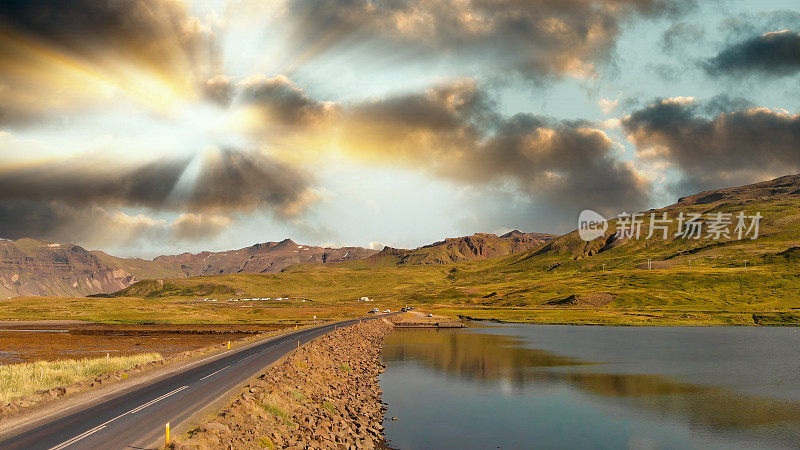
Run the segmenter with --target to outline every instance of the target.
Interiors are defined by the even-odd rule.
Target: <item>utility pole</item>
[[[646,260],[648,261],[648,270],[651,270],[652,268],[651,260],[650,259]]]
[[[744,260],[744,271],[747,272],[747,260]]]

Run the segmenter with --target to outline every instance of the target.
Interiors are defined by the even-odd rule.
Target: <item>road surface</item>
[[[173,428],[207,405],[215,401],[232,389],[261,372],[264,367],[274,362],[298,346],[298,341],[302,344],[327,333],[337,326],[351,325],[359,320],[352,320],[289,333],[246,349],[228,351],[220,358],[209,357],[209,361],[121,394],[113,398],[58,418],[0,442],[0,449],[6,450],[19,449],[98,449],[146,448],[163,441],[166,423],[170,422]]]

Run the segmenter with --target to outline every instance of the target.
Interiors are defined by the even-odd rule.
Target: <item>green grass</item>
[[[273,443],[269,437],[264,436],[259,439],[259,444],[260,448],[274,449],[275,447],[274,443]]]
[[[286,426],[293,426],[294,424],[291,419],[291,415],[283,409],[275,405],[267,403],[261,405],[266,412],[282,420]]]
[[[337,413],[338,411],[336,407],[331,402],[327,401],[323,401],[322,407],[333,413]]]
[[[291,396],[297,401],[302,402],[304,402],[306,399],[305,395],[304,395],[296,389],[294,389],[290,391]]]
[[[76,319],[112,323],[227,323],[308,324],[316,314],[318,320],[333,320],[363,315],[371,307],[398,309],[408,303],[445,314],[515,322],[690,325],[732,324],[751,325],[767,323],[765,319],[754,320],[754,315],[800,312],[800,271],[793,263],[781,261],[752,266],[746,272],[740,267],[719,267],[697,264],[650,270],[634,268],[593,269],[594,261],[574,262],[572,267],[549,270],[525,264],[510,264],[502,259],[440,266],[385,268],[372,271],[342,267],[331,268],[315,266],[299,267],[290,272],[272,275],[234,275],[174,280],[178,284],[218,284],[245,291],[244,296],[266,296],[279,289],[292,296],[314,299],[305,303],[243,305],[239,303],[196,303],[192,297],[100,298],[19,298],[0,302],[0,318],[25,320],[44,319]],[[573,305],[548,306],[571,297],[588,298],[599,294],[611,294],[611,303],[599,306]],[[375,305],[355,302],[362,293],[376,299]]]
[[[108,358],[70,359],[51,361],[38,361],[31,363],[23,363],[0,365],[0,403],[7,402],[12,398],[31,395],[40,390],[44,390],[68,385],[78,381],[91,379],[101,375],[130,369],[139,364],[145,364],[149,362],[162,359],[158,353],[144,353],[130,356],[120,356]]]

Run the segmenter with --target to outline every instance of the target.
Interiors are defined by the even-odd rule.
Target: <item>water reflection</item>
[[[415,364],[453,380],[467,381],[476,386],[494,386],[500,391],[518,396],[535,396],[542,387],[563,385],[603,404],[619,408],[635,416],[637,410],[670,420],[688,424],[691,428],[723,433],[736,432],[735,436],[724,436],[742,444],[740,433],[777,444],[793,446],[800,442],[800,403],[792,401],[750,395],[720,387],[679,382],[664,376],[640,374],[603,373],[602,362],[587,361],[556,354],[543,350],[523,347],[523,341],[510,336],[460,331],[418,330],[396,330],[386,340],[383,357],[391,373],[393,364]],[[462,411],[452,411],[447,413],[458,416]],[[392,413],[392,399],[387,399]]]

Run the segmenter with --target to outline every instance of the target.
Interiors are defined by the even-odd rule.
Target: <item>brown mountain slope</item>
[[[114,269],[121,269],[131,274],[138,280],[158,278],[177,278],[185,276],[178,266],[172,263],[162,262],[138,258],[122,258],[109,255],[101,251],[92,251],[91,253],[98,257],[104,263]]]
[[[16,241],[0,240],[0,299],[17,296],[79,296],[120,291],[139,280],[239,273],[273,273],[295,264],[307,262],[335,262],[350,261],[372,255],[377,251],[358,247],[346,247],[338,249],[299,245],[289,239],[279,242],[268,242],[237,250],[163,256],[150,260],[135,258],[118,258],[99,251],[88,251],[78,245],[54,243],[25,238]]]
[[[119,291],[140,280],[174,278],[243,273],[275,273],[293,265],[305,263],[332,263],[349,262],[367,258],[371,264],[438,264],[495,257],[520,252],[543,245],[552,235],[514,231],[501,236],[481,233],[466,237],[452,238],[413,250],[399,250],[388,248],[381,252],[359,247],[327,248],[297,244],[289,239],[278,242],[267,242],[236,250],[217,252],[186,253],[178,255],[159,256],[153,260],[117,258],[100,251],[88,251],[77,245],[46,242],[30,239],[22,239],[15,241],[0,241],[0,298],[16,296],[78,296]]]
[[[157,257],[154,262],[166,263],[179,267],[181,272],[186,276],[197,276],[242,273],[276,273],[289,266],[302,263],[327,263],[357,260],[377,253],[377,251],[359,247],[326,248],[313,246],[300,245],[289,239],[278,242],[267,242],[236,250],[215,253],[211,252],[204,252],[196,254],[185,253],[178,255]]]
[[[0,298],[23,295],[32,296],[76,296],[96,292],[109,292],[124,288],[135,281],[134,275],[120,267],[113,267],[105,263],[96,255],[76,245],[44,242],[31,239],[22,239],[15,241],[0,241]]]
[[[477,233],[471,236],[451,238],[411,250],[386,247],[381,252],[366,259],[367,263],[378,266],[397,265],[445,264],[460,261],[470,261],[497,257],[526,251],[540,247],[550,240],[555,239],[555,235],[540,233],[525,233],[515,230],[500,236],[488,233]]]

